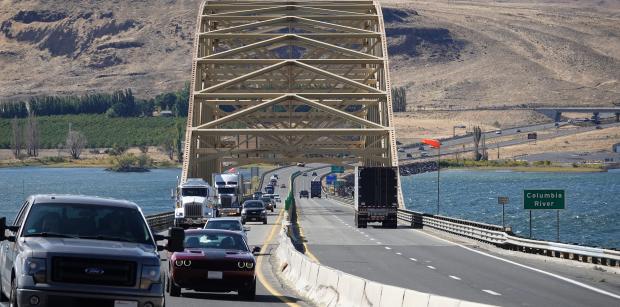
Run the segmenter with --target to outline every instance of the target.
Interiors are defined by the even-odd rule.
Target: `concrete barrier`
[[[384,285],[382,287],[381,299],[380,300],[379,307],[385,307],[402,306],[404,297],[405,289],[399,287]]]
[[[367,281],[365,284],[364,292],[360,306],[367,307],[374,307],[380,305],[381,294],[383,285],[372,281]]]
[[[404,296],[402,306],[405,307],[427,307],[429,303],[430,298],[430,294],[412,290],[406,290],[404,294]]]
[[[378,283],[356,276],[316,263],[303,254],[296,250],[284,229],[284,224],[278,240],[279,244],[274,254],[277,259],[280,268],[284,268],[279,274],[286,282],[310,302],[317,306],[338,307],[370,306],[375,307],[415,307],[419,306],[432,307],[444,306],[473,307],[490,306],[481,304],[445,297]]]

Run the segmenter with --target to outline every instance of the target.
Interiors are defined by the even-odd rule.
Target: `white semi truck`
[[[217,194],[218,207],[220,215],[240,215],[244,194],[244,189],[243,176],[239,173],[223,173],[221,174],[213,174],[213,179],[212,181],[216,190]]]
[[[175,215],[174,226],[186,228],[194,226],[203,226],[209,218],[218,216],[217,209],[217,198],[215,189],[209,185],[206,181],[200,178],[190,178],[185,182],[178,185],[175,193]]]

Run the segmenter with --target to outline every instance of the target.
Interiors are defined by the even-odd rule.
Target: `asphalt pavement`
[[[620,306],[620,288],[611,293],[615,298],[587,288],[592,287],[596,289],[596,285],[583,284],[583,286],[561,279],[566,277],[551,273],[547,274],[535,271],[530,268],[544,271],[545,267],[539,268],[528,266],[515,262],[508,262],[478,252],[474,246],[469,247],[455,244],[432,235],[425,231],[407,228],[402,226],[397,229],[386,229],[370,226],[365,229],[357,229],[354,224],[354,212],[351,206],[342,204],[334,200],[322,198],[306,199],[297,199],[299,221],[306,241],[307,254],[318,259],[322,264],[378,282],[469,301],[504,306]],[[309,189],[309,179],[302,178],[297,184],[297,188]]]

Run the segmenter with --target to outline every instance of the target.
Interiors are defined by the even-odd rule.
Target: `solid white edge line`
[[[450,275],[448,276],[451,278],[456,280],[460,280],[462,279],[456,276]]]
[[[417,262],[417,259],[413,258],[408,258],[411,260],[415,262]]]
[[[396,255],[402,255],[402,253],[398,252],[396,252]]]
[[[435,270],[436,268],[433,266],[429,266],[431,265],[427,266],[430,270],[431,269]]]
[[[387,246],[385,246],[386,251],[387,250],[391,250],[391,248]]]
[[[482,291],[492,295],[499,296],[501,296],[501,294],[494,291],[490,290],[483,289]]]
[[[494,259],[508,263],[546,275],[556,278],[580,287],[602,294],[609,296],[613,298],[620,299],[620,295],[615,294],[580,282],[552,273],[539,269],[525,265],[506,259],[479,251],[457,243],[452,242],[447,240],[425,232],[419,232],[434,238],[460,247],[475,253],[477,253]]]

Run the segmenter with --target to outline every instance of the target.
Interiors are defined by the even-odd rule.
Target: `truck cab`
[[[313,197],[321,198],[322,190],[322,184],[320,180],[313,180],[312,182],[311,180],[310,198],[315,198]]]
[[[165,249],[174,252],[183,250],[184,233],[180,228],[172,229],[170,238],[153,234],[142,212],[136,204],[126,201],[95,197],[67,195],[33,195],[26,199],[11,226],[6,226],[6,217],[0,218],[0,294],[9,300],[10,306],[117,306],[130,302],[135,306],[164,307],[164,283],[161,273],[159,251]],[[156,240],[169,239],[166,247],[156,245]]]
[[[239,173],[232,173],[228,174],[214,174],[213,177],[214,186],[217,193],[217,199],[219,211],[221,215],[231,216],[240,215],[241,213],[241,206],[243,201],[244,191],[243,176]]]
[[[218,210],[215,195],[215,191],[207,182],[200,178],[191,178],[179,185],[176,192],[175,217],[175,226],[186,228],[194,226],[202,226],[210,218],[218,216]]]

